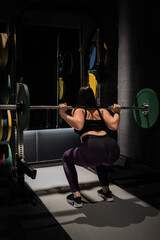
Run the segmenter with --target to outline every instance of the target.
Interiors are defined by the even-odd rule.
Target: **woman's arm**
[[[119,125],[120,117],[120,109],[121,111],[120,105],[116,104],[114,104],[112,110],[114,114],[113,116],[105,109],[100,110],[102,111],[102,116],[104,120],[105,123],[109,129],[113,130],[117,130]]]
[[[67,105],[65,102],[64,104],[60,104],[59,107],[59,113],[62,118],[72,127],[77,130],[81,130],[83,128],[84,122],[84,111],[81,109],[76,109],[74,112],[73,116],[71,116],[66,113],[67,109]]]

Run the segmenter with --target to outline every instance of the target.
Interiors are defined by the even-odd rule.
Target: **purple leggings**
[[[87,167],[91,167],[96,168],[96,170],[101,186],[108,186],[109,184],[107,170],[106,166],[112,165],[118,158],[120,153],[119,147],[116,141],[112,138],[107,135],[103,136],[98,136],[88,135],[84,137],[83,138],[83,143],[78,147],[67,150],[63,155],[63,167],[68,181],[71,188],[72,192],[75,192],[80,190],[78,182],[78,178],[77,173],[75,166],[76,165],[81,166],[87,168]]]

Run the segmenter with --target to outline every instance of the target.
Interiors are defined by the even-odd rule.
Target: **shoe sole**
[[[98,192],[98,196],[102,197],[104,199],[108,202],[113,202],[114,200],[112,196],[112,198],[108,198],[103,195],[99,193]]]
[[[68,203],[74,207],[77,208],[82,208],[82,202],[81,204],[77,204],[74,200],[68,200],[67,198],[67,203]]]

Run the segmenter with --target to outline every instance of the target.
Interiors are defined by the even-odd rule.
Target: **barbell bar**
[[[137,93],[135,102],[132,107],[128,106],[121,106],[122,111],[123,110],[133,110],[133,112],[134,118],[138,125],[143,128],[149,128],[153,126],[156,122],[159,114],[159,106],[158,99],[156,94],[153,90],[149,88],[146,88],[141,90]],[[30,110],[58,110],[60,106],[40,105],[30,105],[30,97],[28,88],[26,84],[20,84],[17,96],[17,104],[1,104],[0,106],[0,110],[12,110],[17,112],[17,118],[18,124],[17,122],[18,128],[19,126],[21,130],[27,130],[29,125],[30,115]],[[102,106],[97,107],[100,108],[104,108],[110,110],[112,110],[113,106],[104,107]],[[67,109],[72,109],[77,108],[76,106],[67,106]],[[90,109],[95,109],[95,107],[93,108],[82,106],[81,107],[81,108]]]
[[[18,103],[16,104],[1,104],[0,106],[0,110],[9,110],[21,112],[21,109],[23,109],[23,103]],[[31,105],[30,108],[32,110],[58,110],[59,108],[59,106],[49,105]],[[147,111],[149,110],[149,106],[147,105],[145,106],[137,107],[121,106],[121,109],[130,110],[140,110],[148,112]],[[95,107],[89,107],[83,106],[79,106],[78,108],[82,108],[91,110],[95,109]],[[113,106],[104,107],[102,106],[97,106],[96,108],[104,108],[110,110],[114,109],[113,108]],[[74,109],[78,107],[76,106],[67,106],[67,109]]]

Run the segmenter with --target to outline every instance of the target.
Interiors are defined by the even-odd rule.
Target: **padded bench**
[[[25,161],[28,163],[33,163],[52,162],[62,160],[62,156],[64,152],[70,148],[79,146],[80,142],[79,135],[74,132],[74,129],[70,128],[62,128],[60,129],[56,129],[32,130],[24,131],[24,149]]]

